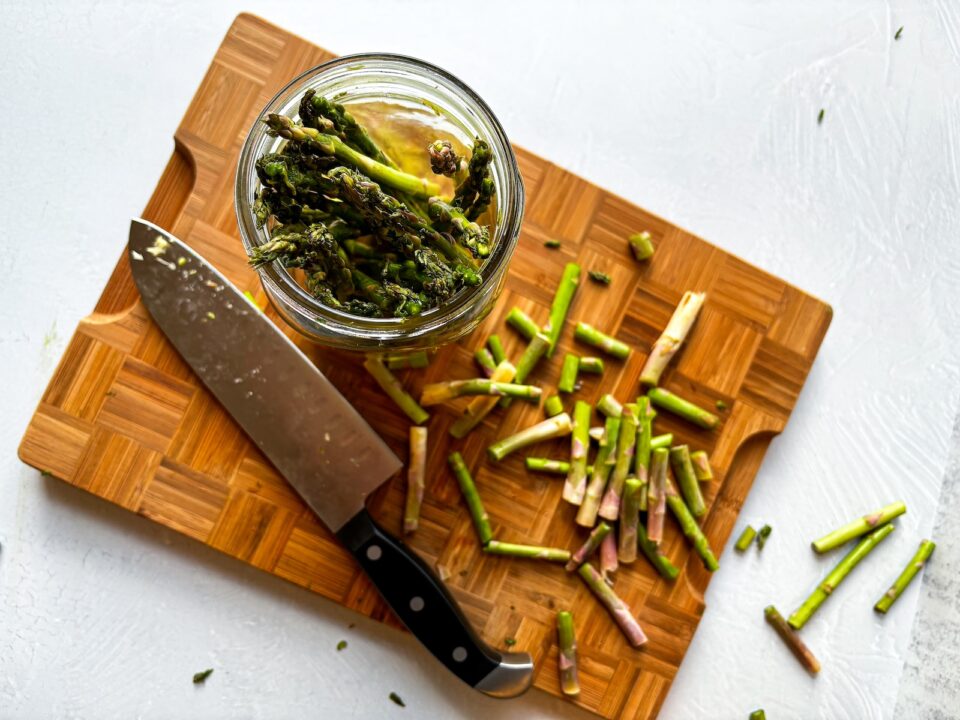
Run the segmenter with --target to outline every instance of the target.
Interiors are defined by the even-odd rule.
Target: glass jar
[[[468,148],[477,136],[487,141],[492,151],[491,171],[495,186],[497,212],[491,253],[480,269],[482,280],[477,286],[463,288],[438,306],[408,318],[372,318],[353,315],[320,303],[276,262],[258,270],[266,293],[282,317],[294,328],[317,343],[345,350],[391,352],[431,348],[452,342],[472,331],[491,310],[504,285],[506,271],[518,239],[524,207],[523,184],[511,146],[499,122],[484,101],[466,85],[442,69],[411,57],[387,54],[361,54],[338,58],[302,73],[279,91],[258,116],[243,145],[236,175],[235,208],[242,239],[247,252],[270,239],[266,228],[258,228],[251,207],[260,184],[254,166],[261,154],[277,151],[283,140],[269,136],[261,119],[271,112],[297,118],[300,98],[308,88],[346,105],[375,101],[431,111],[442,118],[444,129],[456,134]]]

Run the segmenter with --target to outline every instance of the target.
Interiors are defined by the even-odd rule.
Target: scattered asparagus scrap
[[[406,707],[405,703],[401,697],[395,692],[389,692],[388,698],[395,704],[401,707]]]
[[[536,457],[525,457],[525,467],[529,470],[555,474],[567,475],[570,470],[570,462]]]
[[[569,572],[573,572],[579,568],[598,548],[612,529],[609,525],[601,521],[590,533],[585,541],[572,555],[565,568]]]
[[[564,412],[563,403],[559,396],[555,395],[550,395],[544,403],[544,410],[548,417],[553,417]]]
[[[634,647],[640,647],[647,642],[647,637],[627,606],[604,581],[600,573],[589,563],[586,563],[579,568],[579,574],[590,589],[605,607],[624,634],[630,644]]]
[[[470,432],[496,407],[499,396],[486,397],[478,396],[472,399],[463,414],[450,428],[450,435],[455,438],[463,438]],[[494,370],[491,376],[491,381],[499,383],[509,383],[515,378],[516,368],[508,361],[504,359]]]
[[[524,312],[517,307],[513,307],[506,316],[506,323],[515,329],[522,336],[529,341],[533,339],[540,331],[539,326]]]
[[[672,482],[667,477],[665,487],[666,503],[673,513],[681,527],[683,533],[691,543],[701,559],[705,568],[711,572],[717,571],[719,564],[709,545],[708,540],[678,493]]]
[[[612,394],[605,394],[599,399],[597,406],[598,411],[607,417],[621,417],[622,410],[622,406]]]
[[[491,541],[493,534],[488,514],[485,510],[472,477],[464,462],[460,452],[452,452],[448,458],[448,462],[457,480],[469,510],[481,544],[485,546]]]
[[[644,231],[629,236],[628,240],[632,253],[637,261],[645,261],[651,258],[654,253],[654,246],[649,232]]]
[[[506,438],[500,440],[488,447],[488,455],[491,460],[499,461],[511,453],[529,445],[545,440],[568,435],[572,430],[572,423],[568,414],[563,414],[550,418]]]
[[[564,393],[573,393],[576,388],[578,369],[580,360],[578,356],[572,353],[565,353],[560,376],[557,387],[558,391]]]
[[[749,549],[750,546],[756,537],[757,532],[749,523],[743,530],[735,543],[735,549],[740,552],[744,552]]]
[[[618,569],[618,564],[617,543],[612,533],[606,536],[601,542],[599,554],[601,577],[606,584],[612,587],[614,582],[613,575]]]
[[[602,374],[604,371],[604,364],[602,359],[598,357],[580,357],[578,370],[580,372],[592,374]]]
[[[387,354],[385,363],[389,369],[420,369],[428,366],[430,359],[425,350],[406,354]]]
[[[493,334],[488,338],[487,345],[490,352],[497,366],[507,358],[501,341],[498,334]]]
[[[523,383],[528,375],[532,372],[546,352],[549,346],[549,340],[544,333],[538,332],[530,342],[522,355],[516,366],[517,370],[515,380],[518,383]],[[500,400],[501,407],[508,407],[512,398],[505,397]]]
[[[194,674],[192,680],[193,684],[203,684],[207,679],[214,671],[212,667],[201,671]]]
[[[402,384],[384,364],[380,358],[373,356],[368,356],[364,363],[364,367],[382,389],[415,424],[420,425],[429,420],[429,413],[422,408],[411,395],[404,390]]]
[[[347,648],[348,644],[346,640],[340,640],[337,644],[335,649],[339,652]]]
[[[485,376],[489,378],[496,367],[496,363],[492,354],[486,347],[478,348],[474,353],[474,359]]]
[[[567,549],[517,544],[502,542],[491,540],[484,548],[484,552],[491,554],[559,562],[565,563],[569,561],[572,554]]]
[[[612,279],[610,275],[604,272],[595,270],[591,270],[587,272],[591,280],[598,284],[606,285],[610,285]]]
[[[639,509],[647,512],[650,489],[650,468],[652,449],[652,415],[650,410],[648,397],[640,396],[636,402],[637,425],[636,436],[636,448],[634,460],[634,474],[641,484],[639,500]]]
[[[550,346],[547,352],[547,357],[552,357],[564,325],[574,295],[579,284],[581,268],[575,263],[568,263],[565,267],[555,294],[547,323],[543,330],[549,339]]]
[[[644,486],[637,478],[628,478],[624,485],[622,504],[620,512],[619,530],[618,561],[625,564],[631,564],[636,560],[638,541],[638,531],[641,490]]]
[[[663,372],[683,343],[695,321],[706,298],[706,294],[687,291],[682,298],[666,327],[654,345],[641,373],[641,383],[653,386],[658,385]]]
[[[706,451],[701,450],[690,453],[690,458],[696,478],[699,482],[705,482],[713,479],[713,472],[710,464],[709,457]]]
[[[630,348],[624,343],[606,334],[586,323],[582,322],[578,322],[575,329],[575,339],[598,348],[618,359],[626,359],[630,352]]]
[[[671,465],[685,503],[694,517],[702,517],[707,511],[697,478],[691,460],[688,445],[680,445],[670,449],[670,457]]]
[[[557,615],[558,645],[559,651],[558,661],[561,689],[564,695],[574,697],[580,694],[580,687],[578,679],[576,645],[572,614],[567,611],[559,611]]]
[[[821,667],[819,662],[812,652],[774,606],[770,605],[765,608],[764,613],[766,620],[774,629],[797,659],[810,673],[817,674]]]
[[[549,239],[543,242],[544,248],[553,249],[559,249],[561,246],[561,241],[554,239]]]
[[[628,404],[623,407],[620,430],[618,438],[614,468],[599,508],[598,513],[600,517],[613,521],[618,519],[622,500],[622,495],[624,484],[632,466],[635,453],[637,434],[637,409],[635,404]]]
[[[669,449],[673,444],[674,437],[672,433],[661,434],[663,435],[654,436],[651,440],[651,449],[659,449],[657,448]]]
[[[766,720],[765,710],[761,709],[758,709],[751,712],[749,716],[748,720]]]
[[[888,522],[894,518],[906,512],[906,505],[899,501],[888,505],[853,521],[829,533],[823,537],[813,542],[812,546],[816,552],[823,553],[845,544],[849,540],[863,535]]]
[[[648,396],[655,405],[704,429],[715,429],[719,424],[719,417],[687,400],[678,396],[671,392],[655,386],[648,391]]]
[[[757,537],[756,539],[759,551],[762,551],[772,531],[772,527],[768,524],[764,524],[757,533]]]
[[[565,482],[563,492],[563,499],[575,505],[581,505],[586,491],[586,475],[587,457],[589,446],[589,433],[592,410],[591,404],[581,401],[577,401],[574,408],[573,421],[573,426],[571,434],[571,452],[570,469]]]
[[[608,416],[605,422],[604,438],[594,462],[593,471],[587,486],[584,498],[576,517],[576,523],[584,527],[592,528],[596,522],[598,512],[612,467],[608,462],[610,458],[615,457],[621,422],[621,418]]]
[[[541,388],[534,386],[500,382],[489,379],[475,378],[473,379],[426,384],[421,395],[420,404],[424,406],[430,406],[440,404],[459,397],[485,395],[514,397],[534,401],[540,399],[542,392]]]
[[[409,457],[407,479],[407,491],[404,516],[404,530],[407,534],[417,531],[425,485],[425,469],[427,449],[427,428],[418,426],[411,426],[409,433]]]
[[[665,448],[658,448],[653,450],[650,466],[650,480],[648,498],[647,535],[650,542],[655,545],[659,545],[662,541],[665,519],[667,497],[666,490],[668,458],[669,454]]]
[[[894,530],[894,526],[888,523],[874,530],[859,541],[822,581],[813,592],[788,619],[790,626],[797,630],[801,629],[828,597],[862,559],[867,555],[888,535]]]
[[[875,605],[874,608],[877,612],[886,613],[925,565],[935,548],[935,543],[929,540],[922,540],[917,551],[903,571]]]
[[[661,576],[668,581],[674,580],[679,575],[679,569],[663,554],[658,545],[649,538],[646,530],[642,524],[637,527],[638,533],[639,548]]]

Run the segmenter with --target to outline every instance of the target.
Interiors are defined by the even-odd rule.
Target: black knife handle
[[[486,645],[475,633],[461,611],[457,603],[437,576],[413,551],[378,525],[364,509],[346,523],[336,535],[352,553],[395,613],[422,644],[455,675],[468,684],[486,694],[497,697],[511,697],[521,694],[530,686],[533,676],[533,659],[526,653],[502,653]]]

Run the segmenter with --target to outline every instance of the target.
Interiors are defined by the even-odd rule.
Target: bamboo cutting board
[[[417,394],[426,381],[475,376],[471,354],[492,331],[500,332],[509,356],[517,360],[524,344],[501,321],[511,306],[518,305],[543,324],[564,263],[573,260],[613,276],[610,288],[583,281],[557,355],[531,378],[546,388],[555,387],[563,352],[573,346],[571,325],[582,318],[635,347],[627,362],[609,361],[602,377],[587,377],[577,397],[594,401],[607,391],[624,401],[638,394],[637,378],[646,353],[686,289],[708,291],[708,301],[686,345],[665,376],[664,385],[711,408],[718,399],[728,403],[719,432],[700,431],[661,412],[655,428],[711,453],[717,479],[705,486],[709,512],[703,525],[714,550],[722,550],[772,437],[783,430],[830,321],[831,308],[786,283],[530,153],[516,149],[527,192],[527,214],[505,292],[483,328],[458,345],[441,350],[426,371],[408,371],[402,379]],[[352,560],[207,392],[149,318],[138,297],[125,259],[120,259],[93,314],[80,323],[21,442],[20,455],[25,462],[143,516],[390,625],[400,625]],[[574,523],[574,508],[560,500],[562,481],[525,472],[521,452],[494,466],[483,458],[489,442],[542,419],[542,410],[516,401],[507,412],[498,411],[464,441],[449,442],[447,431],[459,408],[433,409],[427,485],[421,528],[408,542],[450,575],[446,581],[485,640],[498,647],[510,636],[536,659],[536,686],[559,696],[554,620],[557,608],[573,611],[578,636],[582,692],[576,703],[604,717],[650,718],[657,714],[704,610],[702,597],[710,578],[670,520],[664,550],[683,573],[673,584],[662,581],[642,558],[617,574],[616,590],[638,616],[651,642],[634,651],[582,583],[559,565],[483,555],[445,459],[451,448],[460,449],[474,474],[499,540],[575,548],[583,538]],[[217,265],[233,281],[265,302],[255,274],[247,268],[233,213],[234,170],[243,136],[269,98],[291,77],[333,55],[252,15],[237,16],[175,134],[175,150],[143,215],[171,231]],[[355,359],[295,339],[401,457],[405,457],[408,422],[369,379]],[[389,529],[400,530],[404,481],[398,475],[371,499],[371,510]],[[642,265],[631,260],[625,239],[630,232],[650,230],[658,250],[652,261]],[[568,444],[558,443],[531,452],[562,457]],[[561,239],[561,250],[543,248],[546,238]]]

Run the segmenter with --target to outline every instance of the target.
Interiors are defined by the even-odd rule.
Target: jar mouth
[[[278,295],[288,309],[340,339],[389,344],[393,341],[413,341],[420,336],[427,336],[469,314],[474,300],[489,292],[489,285],[499,282],[516,246],[524,207],[523,183],[510,142],[493,112],[476,92],[449,72],[414,57],[385,53],[363,53],[339,57],[310,69],[293,78],[262,108],[244,140],[237,168],[235,188],[235,212],[246,253],[270,239],[265,228],[258,228],[251,205],[260,183],[254,167],[259,156],[282,142],[269,136],[261,119],[271,112],[295,117],[301,95],[310,88],[327,95],[343,92],[352,97],[351,89],[364,88],[368,96],[418,102],[437,113],[470,138],[478,135],[489,143],[492,151],[491,173],[495,184],[498,207],[491,253],[479,270],[482,279],[479,285],[463,288],[441,304],[412,317],[373,318],[355,315],[322,304],[276,262],[258,269],[263,285]]]

